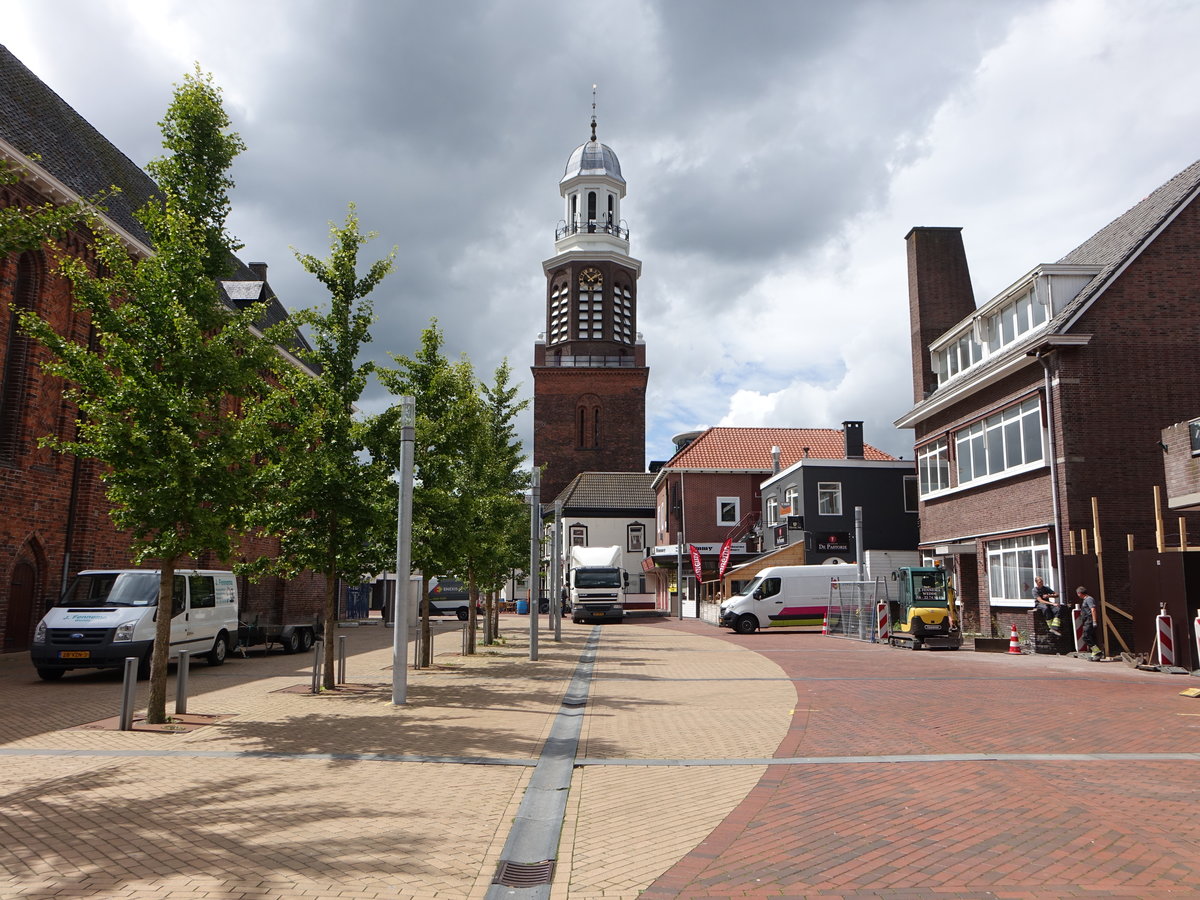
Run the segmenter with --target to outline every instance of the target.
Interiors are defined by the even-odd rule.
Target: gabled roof
[[[37,163],[80,197],[87,198],[115,186],[121,190],[106,201],[107,217],[147,246],[150,241],[133,213],[143,206],[156,190],[153,180],[44,83],[5,47],[0,44],[0,137],[25,156],[38,156]]]
[[[654,510],[656,502],[652,487],[654,473],[608,472],[586,472],[576,475],[554,500],[561,501],[565,510],[576,508],[624,510]]]
[[[845,459],[845,433],[840,429],[819,428],[710,427],[663,466],[662,472],[670,470],[692,470],[767,473],[773,472],[772,446],[779,446],[781,467],[786,468],[804,458],[827,459]],[[864,459],[890,462],[896,458],[864,442]]]
[[[1059,263],[1102,265],[1102,269],[1052,324],[1053,328],[1072,319],[1077,311],[1103,290],[1123,266],[1152,239],[1171,218],[1194,197],[1200,185],[1200,159],[1168,181],[1062,258]]]

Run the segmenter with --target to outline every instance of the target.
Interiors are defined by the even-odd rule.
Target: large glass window
[[[920,481],[920,494],[924,496],[950,487],[948,443],[946,438],[939,439],[924,445],[917,450],[918,464],[918,474]]]
[[[778,522],[779,512],[779,507],[778,500],[774,497],[769,497],[766,502],[765,518],[768,526],[774,525]]]
[[[1003,603],[1032,607],[1034,579],[1040,575],[1051,587],[1049,533],[1042,533],[987,542],[987,556],[989,595],[992,603]]]
[[[817,487],[818,514],[825,516],[836,516],[842,514],[842,488],[841,483],[829,482],[818,482]]]
[[[912,475],[906,475],[903,479],[904,511],[911,513],[918,512],[919,508],[918,502],[919,498],[918,489],[918,476]]]
[[[1039,397],[1033,397],[1015,406],[958,430],[954,436],[957,461],[958,484],[963,485],[1007,471],[1026,467],[1042,462],[1044,455]]]

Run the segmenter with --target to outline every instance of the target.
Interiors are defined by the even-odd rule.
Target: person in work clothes
[[[1084,645],[1091,650],[1093,661],[1100,661],[1103,657],[1103,653],[1099,645],[1099,615],[1097,602],[1088,592],[1085,586],[1078,586],[1075,592],[1081,603]]]
[[[1039,575],[1035,579],[1035,585],[1033,592],[1035,602],[1042,611],[1050,633],[1056,637],[1061,637],[1061,607],[1058,601],[1058,593],[1044,584],[1044,579]]]

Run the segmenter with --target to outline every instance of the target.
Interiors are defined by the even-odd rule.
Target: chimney
[[[781,470],[781,449],[777,446],[772,446],[770,451],[772,459],[772,474],[778,474]]]
[[[843,421],[845,449],[845,458],[850,459],[864,459],[863,421]]]
[[[930,344],[952,327],[975,312],[975,303],[960,227],[914,227],[906,236],[907,251],[914,401],[919,403],[936,387],[937,381],[928,350]]]
[[[263,262],[249,262],[248,266],[254,274],[257,280],[265,282],[267,279],[267,263]]]

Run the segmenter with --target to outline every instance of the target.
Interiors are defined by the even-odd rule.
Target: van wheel
[[[282,641],[281,645],[285,653],[291,654],[298,652],[301,648],[301,638],[299,629],[292,629]]]
[[[63,669],[37,668],[37,673],[40,679],[46,681],[56,681],[61,679],[67,670]]]
[[[307,628],[298,629],[301,649],[305,651],[309,650],[313,646],[314,640],[312,631]]]
[[[212,648],[205,657],[210,666],[218,666],[224,663],[228,650],[228,637],[226,633],[222,631],[217,637]]]
[[[746,635],[754,633],[759,628],[757,620],[754,616],[746,614],[738,617],[735,621],[733,630],[738,633]]]
[[[150,676],[152,649],[149,649],[139,661],[137,667],[136,680],[147,680]]]
[[[469,611],[467,607],[461,607],[456,610],[456,615],[459,621],[467,621],[469,617]]]

